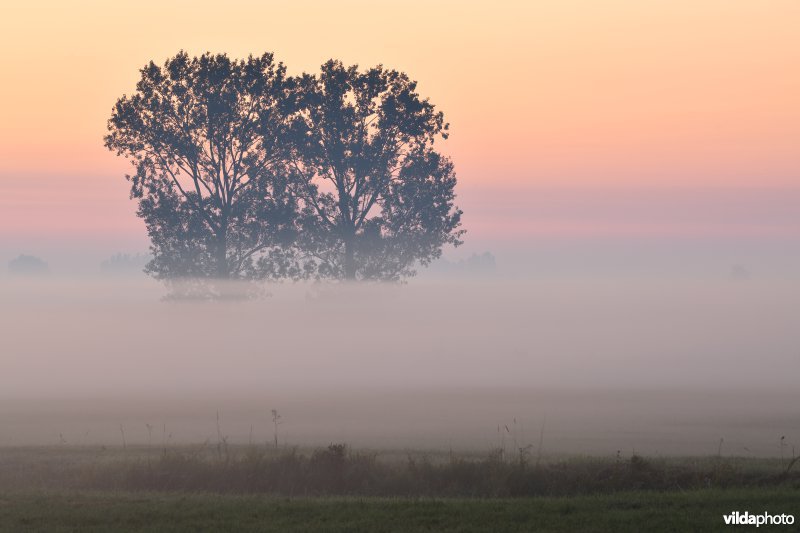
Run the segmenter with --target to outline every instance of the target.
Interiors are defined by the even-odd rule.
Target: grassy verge
[[[16,532],[31,531],[65,532],[136,531],[169,532],[187,531],[338,532],[523,532],[539,531],[556,532],[671,532],[751,530],[743,526],[726,526],[721,516],[736,510],[760,513],[800,515],[800,495],[795,488],[725,490],[719,489],[679,492],[632,492],[563,498],[489,499],[442,499],[318,498],[284,499],[266,496],[159,493],[67,492],[49,493],[8,493],[0,495],[0,531]],[[791,526],[763,526],[758,530],[796,530]]]
[[[439,457],[410,453],[404,458],[384,459],[377,452],[350,451],[343,445],[332,445],[326,448],[306,451],[284,450],[209,448],[125,451],[91,451],[83,449],[53,449],[0,451],[0,490],[95,490],[161,492],[205,492],[239,494],[268,494],[292,497],[329,496],[467,498],[515,498],[539,496],[569,496],[639,490],[674,491],[725,488],[800,487],[800,473],[775,460],[731,457],[682,458],[604,457],[574,457],[547,461],[505,460],[497,454]]]

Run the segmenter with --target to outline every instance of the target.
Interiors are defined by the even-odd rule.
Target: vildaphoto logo
[[[766,512],[759,514],[752,514],[746,511],[742,513],[737,511],[722,516],[726,525],[754,525],[758,527],[762,525],[792,525],[795,521],[794,515],[788,514],[781,514],[771,515]]]

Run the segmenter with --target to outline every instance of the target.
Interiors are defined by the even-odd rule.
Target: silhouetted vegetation
[[[117,253],[101,263],[101,271],[107,274],[115,274],[113,275],[127,274],[142,273],[152,258],[147,255],[138,253],[133,255],[122,253]]]
[[[188,277],[234,279],[290,276],[297,273],[287,248],[293,237],[297,205],[288,188],[289,175],[282,154],[286,125],[285,107],[288,89],[284,65],[275,62],[271,53],[234,62],[224,55],[205,54],[197,59],[180,52],[161,67],[152,62],[143,69],[135,95],[121,97],[113,111],[105,146],[131,159],[136,171],[127,177],[131,183],[131,197],[139,201],[138,215],[144,219],[151,241],[152,258],[146,270],[158,278]]]
[[[331,60],[323,65],[319,76],[305,75],[298,79],[298,105],[293,123],[291,163],[298,172],[297,194],[303,205],[302,230],[298,243],[313,262],[319,276],[340,279],[396,280],[414,274],[415,264],[426,265],[440,256],[444,244],[460,245],[463,231],[459,230],[461,213],[454,205],[456,179],[452,162],[434,149],[435,140],[447,138],[448,123],[427,99],[422,99],[416,91],[417,84],[404,73],[378,66],[365,71]]]
[[[41,275],[49,273],[49,268],[46,262],[35,256],[22,254],[9,262],[8,265],[9,272],[14,275]]]
[[[496,260],[493,254],[489,252],[485,252],[480,254],[473,253],[467,258],[456,261],[452,261],[445,259],[440,260],[431,265],[431,271],[435,274],[447,275],[448,277],[459,276],[471,276],[490,277],[495,275],[497,269]]]
[[[409,451],[404,458],[382,458],[375,452],[351,450],[342,443],[307,452],[293,448],[283,449],[231,446],[221,439],[220,445],[195,448],[151,447],[125,450],[122,454],[109,449],[69,449],[22,453],[16,458],[8,452],[0,466],[4,488],[23,487],[149,491],[264,493],[291,496],[323,496],[338,495],[428,497],[497,497],[564,496],[637,490],[667,491],[718,488],[783,486],[800,487],[800,475],[777,460],[737,458],[645,458],[638,456],[605,458],[579,457],[529,464],[524,454],[504,461],[500,453],[433,455]]]
[[[287,76],[284,65],[275,61],[271,53],[236,61],[223,54],[190,57],[182,51],[160,67],[152,62],[143,68],[134,95],[120,97],[109,120],[105,146],[132,161],[135,171],[127,177],[150,236],[153,257],[145,269],[156,278],[281,279],[313,278],[396,280],[415,274],[414,265],[425,265],[440,256],[442,245],[461,243],[460,212],[454,204],[456,180],[452,162],[434,149],[434,140],[448,137],[443,115],[416,93],[416,83],[403,73],[378,66],[363,72],[335,61],[324,64],[320,75]]]

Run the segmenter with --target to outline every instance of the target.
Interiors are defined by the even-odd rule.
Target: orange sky
[[[134,88],[140,67],[151,58],[159,62],[183,48],[192,53],[224,51],[235,57],[272,50],[293,72],[312,71],[329,56],[364,65],[382,64],[404,70],[420,81],[420,90],[444,111],[454,133],[445,148],[454,157],[465,202],[478,204],[478,191],[534,187],[795,187],[800,175],[800,4],[797,0],[575,0],[395,2],[252,2],[232,1],[146,1],[4,2],[0,9],[0,207],[3,234],[52,227],[49,216],[72,205],[84,205],[64,231],[140,231],[122,176],[129,166],[102,147],[105,124],[115,99]]]

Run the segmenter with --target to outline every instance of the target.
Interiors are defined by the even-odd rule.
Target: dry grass
[[[564,496],[639,490],[659,491],[741,487],[800,486],[800,475],[792,470],[788,472],[780,460],[712,456],[703,458],[645,458],[635,455],[628,457],[577,457],[528,462],[526,455],[504,459],[500,452],[473,454],[408,452],[404,454],[351,450],[341,443],[313,450],[246,446],[205,446],[104,448],[74,447],[0,449],[0,490],[29,489],[77,489],[278,494],[288,496],[320,496],[343,495],[423,497],[497,497]]]

